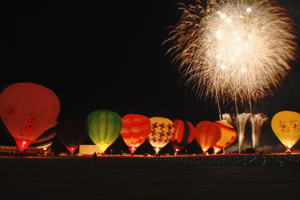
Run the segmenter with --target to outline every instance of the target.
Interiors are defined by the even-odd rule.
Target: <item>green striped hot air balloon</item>
[[[101,151],[104,152],[108,147],[112,145],[113,142],[117,139],[120,134],[121,128],[122,128],[122,124],[121,117],[115,112],[107,110],[96,110],[89,114],[87,118],[88,130],[89,136],[96,146],[98,146]]]

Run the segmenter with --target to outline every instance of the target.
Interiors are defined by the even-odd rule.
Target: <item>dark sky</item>
[[[40,84],[54,91],[60,100],[61,106],[60,117],[73,113],[86,118],[90,112],[100,109],[107,109],[117,112],[121,117],[130,113],[142,114],[148,117],[160,116],[172,119],[181,119],[191,121],[194,125],[203,120],[218,121],[218,107],[209,99],[205,101],[198,99],[186,89],[183,83],[179,83],[179,75],[176,70],[176,65],[172,64],[170,56],[165,56],[169,44],[162,46],[163,41],[167,39],[169,31],[166,27],[175,25],[181,15],[178,9],[178,0],[133,0],[97,1],[86,0],[82,1],[0,1],[0,41],[1,54],[0,61],[1,67],[0,84],[2,88],[10,84],[18,82],[31,82]],[[259,112],[267,112],[273,115],[282,109],[293,109],[299,113],[299,104],[295,108],[290,106],[300,99],[293,100],[299,95],[299,90],[294,87],[298,83],[295,75],[277,95],[258,105]],[[297,16],[296,1],[289,0],[286,7],[294,4],[292,16]],[[285,96],[281,95],[284,90]]]
[[[135,1],[74,1],[68,4],[64,1],[55,3],[51,2],[26,1],[18,4],[10,2],[1,4],[2,24],[1,36],[2,60],[1,85],[19,82],[33,82],[46,86],[56,93],[61,103],[61,115],[76,113],[84,117],[94,110],[99,109],[109,109],[118,113],[122,116],[129,113],[138,113],[150,116],[164,116],[172,118],[184,118],[191,121],[195,116],[194,107],[204,107],[196,103],[191,104],[192,98],[188,99],[183,85],[178,84],[178,76],[175,65],[171,65],[170,56],[164,56],[169,45],[161,46],[169,31],[165,28],[175,24],[179,16],[177,1]]]

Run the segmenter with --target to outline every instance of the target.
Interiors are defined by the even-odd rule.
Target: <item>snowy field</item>
[[[191,199],[300,199],[300,155],[263,155],[261,156],[212,156],[190,157],[162,157],[158,158],[150,157],[98,157],[95,163],[92,157],[59,157],[45,158],[41,157],[23,158],[0,158],[1,179],[0,192],[0,199],[8,200],[13,199],[56,199],[80,200],[92,199],[125,200],[146,200],[155,199],[159,200],[178,199],[182,200]]]

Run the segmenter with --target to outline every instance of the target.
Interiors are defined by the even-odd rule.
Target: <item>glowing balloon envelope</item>
[[[73,154],[80,144],[86,140],[87,136],[86,125],[85,121],[81,116],[77,115],[70,115],[61,119],[57,127],[58,127],[58,133],[57,135],[61,143],[64,144],[67,149]]]
[[[221,136],[221,132],[218,126],[213,123],[214,122],[207,121],[203,121],[199,123],[198,123],[196,127],[196,136],[195,134],[196,140],[197,142],[202,149],[203,153],[204,153],[209,149],[212,147],[220,140]]]
[[[136,114],[129,114],[122,117],[122,124],[121,135],[124,141],[129,148],[132,154],[136,151],[136,150],[148,137],[151,130],[151,123],[149,119],[145,116]]]
[[[194,140],[195,136],[195,128],[190,122],[186,122],[181,120],[174,120],[174,132],[173,136],[170,141],[175,151],[178,152],[188,144],[192,142]]]
[[[173,135],[174,131],[174,126],[173,122],[169,119],[162,117],[152,117],[151,119],[150,117],[151,127],[151,131],[148,138],[149,143],[151,144],[157,154],[159,153],[160,149],[166,146],[169,142]]]
[[[271,122],[271,126],[273,131],[278,138],[285,147],[286,147],[287,151],[291,151],[289,150],[299,141],[300,137],[300,114],[296,112],[290,111],[281,111],[274,115]]]
[[[47,148],[51,145],[53,141],[55,136],[56,136],[57,129],[58,128],[54,127],[52,128],[51,128],[46,131],[40,136],[30,144],[30,146],[38,148],[38,149]]]
[[[213,123],[218,126],[221,132],[221,137],[219,141],[213,146],[215,154],[216,153],[217,153],[224,148],[228,147],[229,146],[236,140],[237,136],[237,132],[234,128],[234,127],[227,123],[221,121],[217,121]]]
[[[112,111],[106,110],[96,110],[89,114],[87,118],[88,127],[89,131],[89,135],[94,144],[99,147],[99,149],[103,152],[117,139],[120,134],[120,133],[122,126],[122,121],[120,116],[116,113]]]
[[[56,119],[58,116],[60,108],[60,104],[58,99],[54,92],[47,88],[41,85],[32,83],[17,83],[7,87],[1,94],[0,101],[0,111],[1,117],[4,123],[8,130],[15,140],[18,147],[21,151],[27,148],[30,144],[47,130],[52,127],[54,127],[56,123]]]

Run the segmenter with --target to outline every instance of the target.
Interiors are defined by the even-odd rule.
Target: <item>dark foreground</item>
[[[32,158],[0,158],[1,179],[0,183],[0,199],[8,200],[13,199],[56,199],[68,199],[72,200],[83,199],[136,200],[195,199],[300,199],[300,156],[269,156],[242,156],[224,157],[164,158],[110,157],[98,157],[95,163],[92,157]]]

